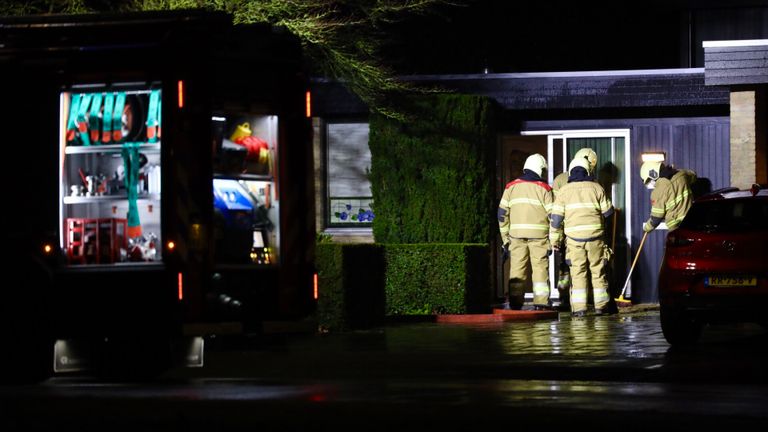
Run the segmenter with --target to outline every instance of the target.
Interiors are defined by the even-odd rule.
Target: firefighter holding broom
[[[631,304],[631,300],[624,298],[633,271],[648,234],[659,226],[661,222],[665,221],[669,232],[677,229],[691,207],[694,199],[692,188],[697,179],[696,173],[692,170],[676,169],[659,161],[646,161],[641,165],[640,176],[646,188],[651,190],[651,210],[649,219],[643,225],[643,236],[621,292],[619,298],[615,299],[618,305],[626,305]]]
[[[677,169],[658,161],[643,163],[640,169],[640,175],[645,187],[651,190],[651,209],[650,218],[643,224],[643,232],[651,232],[664,220],[670,232],[676,230],[693,204],[693,194],[691,187],[697,178],[696,173],[690,170]]]

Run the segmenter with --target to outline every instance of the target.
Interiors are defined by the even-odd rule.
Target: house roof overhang
[[[763,39],[759,40],[739,40],[707,41],[703,42],[704,54],[705,85],[709,86],[728,85],[739,85],[762,84],[768,83],[768,40]]]
[[[580,109],[645,108],[658,108],[727,105],[730,101],[728,88],[705,86],[704,68],[680,69],[572,72],[518,73],[455,75],[432,75],[402,76],[402,80],[427,88],[437,88],[460,93],[489,96],[505,109],[512,111]],[[340,83],[326,80],[315,80],[313,84],[319,104],[315,111],[320,115],[338,115],[347,110],[367,110],[364,104],[346,91]]]

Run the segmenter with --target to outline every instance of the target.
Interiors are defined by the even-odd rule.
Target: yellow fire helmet
[[[658,179],[661,167],[661,162],[657,161],[649,161],[643,163],[640,169],[640,176],[644,184],[646,184],[657,179]]]
[[[598,157],[596,153],[593,149],[585,147],[577,151],[575,155],[574,154],[574,159],[579,158],[583,158],[587,159],[590,167],[588,170],[590,172],[594,172],[598,162]]]
[[[574,158],[569,165],[568,170],[569,175],[572,175],[572,170],[576,167],[581,167],[586,170],[588,174],[591,173],[591,169],[590,164],[586,158],[580,157],[574,157]]]
[[[542,155],[537,153],[529,156],[525,161],[524,168],[535,172],[538,176],[542,177],[545,170],[548,168],[546,159]]]

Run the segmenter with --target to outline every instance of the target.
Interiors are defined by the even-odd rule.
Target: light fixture
[[[664,162],[665,160],[665,153],[663,152],[646,152],[641,155],[642,162]]]

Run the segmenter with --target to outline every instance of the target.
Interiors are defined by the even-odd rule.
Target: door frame
[[[627,245],[627,265],[631,259],[632,243],[632,211],[631,204],[632,176],[630,172],[631,164],[631,131],[628,127],[619,129],[575,129],[553,130],[522,130],[519,135],[526,136],[547,135],[547,160],[548,166],[554,166],[554,158],[558,156],[554,154],[554,140],[563,139],[562,166],[568,168],[566,139],[571,138],[624,138],[625,145],[624,160],[625,184],[625,208],[623,209],[625,221],[625,234]],[[550,258],[550,281],[555,281],[554,254]],[[559,293],[554,285],[550,282],[551,298],[559,298]],[[548,170],[547,180],[550,185],[558,173]],[[612,160],[615,160],[615,147],[611,148]],[[627,289],[631,293],[631,280]]]

